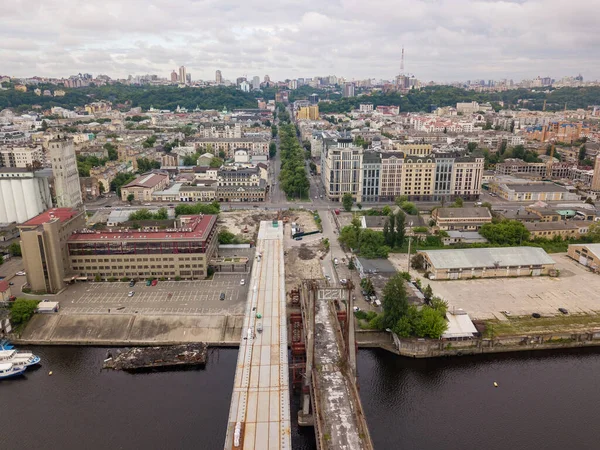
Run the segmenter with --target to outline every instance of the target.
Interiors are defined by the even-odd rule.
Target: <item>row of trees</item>
[[[141,209],[131,213],[129,216],[129,221],[153,220],[168,220],[168,212],[166,208],[159,208],[156,212],[152,212],[147,209]]]
[[[308,198],[309,185],[304,158],[304,150],[297,138],[296,129],[293,124],[286,124],[279,127],[280,143],[281,169],[279,177],[281,188],[286,194],[289,199]]]
[[[175,207],[176,216],[185,215],[189,215],[208,214],[215,215],[219,214],[220,210],[220,205],[218,201],[214,201],[207,204],[203,203],[185,204],[180,204]]]
[[[562,110],[566,102],[569,108],[586,108],[591,105],[600,103],[600,87],[563,88],[546,92],[537,92],[526,89],[518,89],[501,92],[477,92],[449,86],[429,86],[419,90],[412,90],[405,94],[397,92],[375,92],[366,96],[343,98],[336,101],[319,103],[319,110],[321,114],[336,113],[344,113],[358,108],[359,103],[370,102],[377,106],[399,106],[401,111],[409,112],[430,111],[431,105],[444,106],[455,106],[457,102],[465,102],[476,101],[480,103],[490,102],[497,109],[501,108],[499,102],[504,102],[505,107],[510,108],[524,107],[534,110],[542,110],[546,99],[546,110]]]
[[[71,109],[75,107],[81,107],[90,102],[90,98],[109,101],[116,105],[122,105],[126,108],[135,107],[142,107],[145,111],[151,107],[174,110],[179,106],[191,109],[198,107],[202,109],[215,109],[256,108],[255,96],[232,87],[180,88],[173,86],[131,86],[117,83],[112,85],[71,89],[48,85],[39,89],[63,89],[67,94],[63,97],[55,97],[37,96],[32,91],[23,93],[13,89],[5,90],[0,90],[0,110],[6,108],[13,108],[19,111],[30,110],[32,105],[41,105],[43,109],[59,106]],[[132,120],[132,124],[138,121]]]
[[[409,304],[406,286],[406,282],[410,280],[410,275],[404,271],[391,277],[384,288],[382,301],[383,313],[375,316],[375,313],[363,314],[358,313],[359,318],[367,319],[369,328],[392,331],[400,337],[406,338],[411,337],[439,339],[447,328],[447,322],[445,316],[447,309],[447,303],[434,295],[429,285],[422,290],[427,303],[419,308],[414,305]],[[368,289],[370,280],[360,283],[364,291]]]
[[[343,227],[340,232],[339,241],[343,244],[352,249],[361,256],[367,258],[386,258],[391,250],[391,246],[387,245],[383,233],[369,229],[363,229],[358,218],[355,217],[350,225]]]

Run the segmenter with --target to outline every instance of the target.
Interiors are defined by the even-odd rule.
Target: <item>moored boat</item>
[[[20,375],[26,370],[26,367],[17,367],[10,363],[0,363],[0,380],[3,379]]]

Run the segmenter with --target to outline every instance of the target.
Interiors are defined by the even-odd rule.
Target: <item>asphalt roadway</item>
[[[232,315],[243,314],[248,285],[248,274],[215,274],[214,280],[192,281],[159,281],[156,286],[147,286],[143,280],[131,288],[127,282],[84,282],[69,286],[65,291],[48,299],[60,302],[60,314],[120,314],[161,315],[166,314],[189,315]],[[225,294],[225,300],[220,300],[221,293]],[[132,297],[127,296],[130,291],[134,292]],[[241,285],[241,279],[245,279],[245,284]]]

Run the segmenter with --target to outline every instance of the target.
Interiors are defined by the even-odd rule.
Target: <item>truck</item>
[[[39,313],[54,313],[58,312],[59,308],[59,302],[53,302],[46,300],[44,300],[38,304],[37,311]]]

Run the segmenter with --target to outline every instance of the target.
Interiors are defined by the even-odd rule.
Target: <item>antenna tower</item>
[[[402,47],[401,56],[400,73],[400,75],[404,75],[404,47]]]

